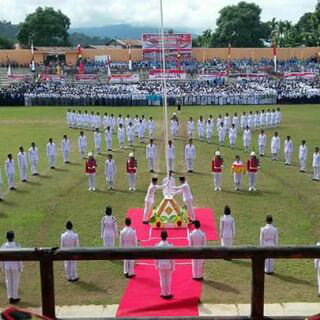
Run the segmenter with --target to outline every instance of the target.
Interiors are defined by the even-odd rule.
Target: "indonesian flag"
[[[278,71],[277,70],[277,49],[276,44],[277,43],[273,42],[272,47],[273,60],[274,64],[274,72]]]
[[[84,73],[84,66],[82,61],[81,46],[79,43],[77,46],[78,57],[79,61],[79,73],[82,74]]]
[[[129,46],[129,61],[128,65],[130,72],[132,69],[132,63],[131,50],[131,46]]]
[[[33,41],[31,44],[31,52],[32,56],[31,69],[32,72],[35,72],[35,67],[34,56],[34,52]]]

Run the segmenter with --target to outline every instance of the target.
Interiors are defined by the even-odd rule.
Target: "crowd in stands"
[[[0,105],[24,105],[28,106],[35,105],[73,105],[78,106],[82,105],[133,106],[162,106],[163,92],[162,83],[157,81],[141,81],[137,83],[129,84],[75,83],[49,82],[35,82],[31,83],[25,82],[14,84],[6,88],[0,89]],[[237,82],[216,82],[200,81],[168,82],[168,105],[175,105],[180,104],[185,105],[257,105],[283,103],[320,103],[320,82],[308,80],[246,81]]]

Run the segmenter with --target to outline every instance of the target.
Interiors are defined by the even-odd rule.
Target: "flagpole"
[[[169,171],[168,156],[167,152],[168,138],[168,120],[167,99],[167,92],[166,71],[165,53],[164,42],[164,33],[163,12],[163,2],[164,1],[160,0],[160,6],[161,26],[161,41],[162,63],[163,83],[163,97],[164,97],[163,101],[164,113],[165,133],[165,150],[166,166],[168,177],[169,175]]]

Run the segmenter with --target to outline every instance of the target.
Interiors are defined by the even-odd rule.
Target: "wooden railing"
[[[112,260],[135,259],[197,259],[250,259],[252,263],[251,305],[251,319],[257,320],[263,319],[264,313],[264,263],[266,258],[285,259],[303,259],[320,258],[320,246],[293,246],[291,247],[232,247],[228,248],[224,247],[208,247],[194,248],[184,247],[164,249],[165,248],[130,248],[126,249],[120,248],[109,249],[95,248],[61,249],[53,248],[44,248],[9,250],[0,250],[0,261],[39,261],[40,265],[42,310],[44,315],[55,320],[55,303],[53,262],[65,260]]]

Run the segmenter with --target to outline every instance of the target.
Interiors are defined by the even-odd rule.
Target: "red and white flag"
[[[272,47],[273,60],[274,64],[274,72],[278,71],[277,70],[277,49],[276,44],[277,43],[273,42]]]
[[[130,72],[132,69],[132,63],[131,50],[131,46],[129,46],[129,61],[128,65]]]

